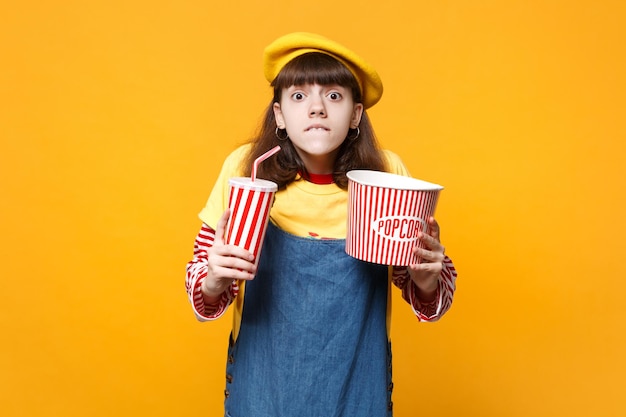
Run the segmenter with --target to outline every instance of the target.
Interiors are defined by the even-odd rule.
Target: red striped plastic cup
[[[229,178],[229,206],[231,214],[226,227],[225,240],[227,244],[232,244],[243,248],[251,252],[255,257],[255,263],[257,265],[269,218],[269,214],[277,187],[276,183],[260,179],[253,179],[245,177]]]
[[[419,258],[412,253],[415,246],[422,246],[417,240],[418,232],[427,230],[427,219],[434,214],[439,195],[443,187],[439,185],[408,177],[383,172],[364,170],[354,170],[347,173],[349,184],[348,219],[346,245],[346,252],[351,256],[364,261],[385,265],[406,266],[420,262]]]

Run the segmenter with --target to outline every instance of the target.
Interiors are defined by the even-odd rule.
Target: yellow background
[[[184,272],[199,225],[196,215],[205,202],[224,155],[253,131],[269,96],[260,61],[263,46],[284,33],[299,30],[320,32],[360,52],[379,70],[385,84],[384,98],[370,113],[383,146],[400,153],[414,176],[446,186],[437,212],[445,244],[460,273],[453,310],[438,324],[418,324],[395,292],[393,327],[396,416],[626,416],[624,233],[626,129],[624,1],[491,0],[395,1],[200,1],[5,1],[0,8],[0,153],[1,291],[0,406],[2,416],[150,416],[220,415],[229,319],[209,324],[196,323],[184,293]]]

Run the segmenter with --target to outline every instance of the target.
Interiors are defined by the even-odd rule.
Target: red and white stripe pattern
[[[243,181],[248,178],[238,178],[230,180],[229,205],[231,212],[225,234],[226,243],[235,245],[250,251],[255,257],[255,262],[258,262],[260,251],[265,234],[269,217],[269,212],[273,201],[275,190],[275,184],[265,180]]]
[[[394,284],[402,290],[402,298],[410,304],[419,321],[428,322],[434,322],[440,319],[451,307],[456,287],[457,272],[450,258],[446,256],[443,262],[443,267],[439,279],[436,297],[431,303],[425,303],[417,297],[418,290],[416,285],[411,279],[407,268],[403,267],[392,267],[392,280]]]
[[[351,256],[366,261],[386,265],[407,266],[415,263],[419,263],[419,259],[413,254],[413,249],[418,243],[417,236],[419,231],[423,231],[428,218],[434,214],[440,190],[405,190],[379,187],[361,184],[349,179],[348,220],[348,229],[346,243],[346,252]]]
[[[210,227],[203,223],[194,243],[194,255],[192,260],[187,264],[186,273],[185,287],[195,315],[199,321],[207,321],[216,319],[222,316],[228,307],[236,297],[239,291],[239,286],[237,281],[233,282],[230,286],[228,290],[223,293],[218,303],[211,305],[205,305],[201,290],[202,283],[206,279],[208,270],[208,250],[212,246],[215,239],[215,231]]]

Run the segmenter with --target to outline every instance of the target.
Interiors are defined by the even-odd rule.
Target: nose
[[[318,116],[325,116],[325,107],[324,102],[322,97],[315,95],[314,94],[311,98],[310,108],[309,110],[309,114],[311,117]]]

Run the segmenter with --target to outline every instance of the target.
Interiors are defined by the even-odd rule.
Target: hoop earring
[[[360,134],[360,130],[358,126],[357,125],[356,129],[350,129],[349,134],[351,130],[352,131],[356,130],[356,134],[353,136],[348,135],[347,138],[350,141],[354,141],[358,138]]]
[[[286,129],[279,129],[277,126],[275,130],[275,135],[278,139],[280,141],[284,141],[288,139],[289,139],[288,132],[287,134]],[[282,136],[278,133],[282,131],[283,131],[285,132],[284,136]]]

